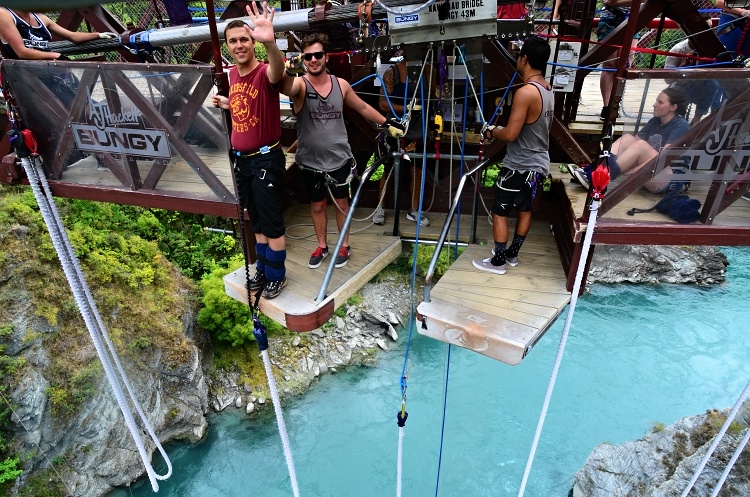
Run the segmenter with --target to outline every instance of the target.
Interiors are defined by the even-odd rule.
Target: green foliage
[[[152,345],[152,340],[148,337],[142,336],[130,342],[129,347],[133,350],[144,350],[148,348]]]
[[[19,462],[18,458],[8,458],[0,462],[0,484],[14,479],[21,475],[23,471],[16,468]]]
[[[658,433],[662,431],[666,428],[666,425],[662,422],[655,422],[652,428],[652,433]]]
[[[0,403],[0,494],[2,494],[4,488],[13,480],[22,474],[22,470],[18,469],[19,459],[9,452],[9,449],[12,441],[8,440],[9,431],[9,422],[12,411],[7,402],[8,397],[6,393],[9,385],[12,383],[17,371],[26,361],[22,359],[9,356],[5,354],[5,344],[3,343],[11,334],[13,330],[12,325],[2,325],[0,328],[0,393],[3,399]]]
[[[52,469],[34,473],[19,491],[18,497],[58,497],[69,494],[63,483],[59,479]]]
[[[252,332],[252,318],[249,306],[239,302],[227,296],[224,289],[223,277],[243,265],[244,261],[238,258],[227,268],[220,268],[216,269],[200,281],[200,287],[202,291],[203,308],[199,312],[197,320],[200,326],[210,332],[215,339],[230,343],[234,346],[239,346],[254,340]]]
[[[47,392],[53,414],[58,416],[65,417],[72,415],[87,398],[96,392],[97,381],[100,375],[100,362],[90,362],[88,366],[77,371],[70,375],[65,372],[58,372],[58,374],[53,374],[53,381]]]
[[[106,247],[113,251],[126,249],[131,255],[142,251],[155,258],[159,257],[157,248],[188,277],[198,279],[221,266],[226,266],[230,259],[238,253],[240,248],[235,238],[222,232],[203,230],[202,225],[217,225],[222,230],[230,226],[229,220],[163,210],[83,201],[71,201],[68,218],[81,232],[80,239],[74,245],[79,254],[84,254],[92,247]],[[147,265],[140,265],[125,280],[128,285],[146,284],[157,275],[151,273]],[[112,254],[103,253],[97,257],[97,264],[115,263],[110,273],[117,274],[120,264],[112,259]],[[157,246],[151,253],[144,242],[156,242]],[[134,233],[134,237],[125,237],[120,233]]]
[[[444,247],[439,256],[435,267],[434,274],[437,277],[442,276],[448,269],[457,256],[463,252],[464,248],[463,247],[459,247],[456,255],[453,247]],[[421,272],[421,274],[426,274],[435,251],[435,246],[420,245],[418,250],[417,259],[417,266]],[[409,264],[413,263],[413,257],[410,257]]]

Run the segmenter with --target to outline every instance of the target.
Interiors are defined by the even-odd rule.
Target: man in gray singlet
[[[539,185],[549,173],[549,133],[553,118],[554,100],[552,87],[543,79],[551,48],[546,41],[536,36],[530,36],[525,40],[517,61],[517,70],[524,83],[515,93],[507,128],[488,126],[482,131],[487,140],[497,139],[508,142],[506,154],[496,185],[493,209],[493,229],[494,241],[493,258],[472,260],[473,266],[481,270],[501,274],[506,273],[506,264],[515,267],[518,263],[518,253],[528,233],[531,223],[531,207]],[[509,235],[508,216],[515,206],[518,213],[513,242],[507,247]]]
[[[338,228],[342,229],[349,208],[350,182],[356,171],[344,123],[344,105],[370,121],[385,127],[391,136],[397,137],[403,135],[403,125],[392,119],[388,120],[375,109],[360,99],[346,80],[328,74],[325,67],[329,58],[326,54],[327,36],[315,33],[308,36],[301,43],[303,61],[306,74],[297,78],[289,78],[282,91],[292,99],[297,128],[298,144],[295,159],[301,170],[302,180],[311,203],[311,214],[318,245],[312,254],[308,266],[313,269],[319,267],[328,254],[326,205],[329,188],[336,204],[336,217]],[[347,233],[340,251],[336,256],[336,267],[343,267],[350,258],[350,247]],[[288,63],[287,75],[292,77],[295,66]]]

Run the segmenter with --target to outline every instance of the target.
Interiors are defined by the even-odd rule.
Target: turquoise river
[[[640,438],[658,422],[670,424],[679,418],[733,405],[750,377],[750,312],[745,293],[750,290],[750,249],[726,248],[730,263],[727,283],[707,290],[690,286],[596,285],[580,299],[525,495],[532,497],[568,496],[574,474],[597,443],[623,443]],[[520,366],[512,367],[459,348],[451,347],[444,434],[440,436],[448,346],[413,333],[408,363],[408,417],[403,440],[403,496],[517,496],[566,317],[564,313]],[[301,497],[378,497],[396,495],[398,432],[395,418],[401,402],[399,382],[407,334],[402,332],[398,345],[389,353],[383,353],[375,367],[353,368],[319,379],[305,395],[287,402],[284,409]],[[159,497],[293,496],[273,412],[250,418],[232,408],[210,417],[210,429],[204,441],[191,445],[178,442],[167,447],[175,470],[171,478],[161,483]],[[148,482],[141,480],[130,488],[114,491],[112,497],[154,495]],[[441,439],[442,459],[437,488]],[[157,471],[164,471],[158,454]]]

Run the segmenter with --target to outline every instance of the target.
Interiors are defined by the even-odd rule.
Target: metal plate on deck
[[[516,323],[475,310],[463,309],[452,303],[433,298],[430,303],[422,302],[418,307],[418,313],[425,318],[427,330],[420,326],[417,331],[423,335],[482,354],[510,365],[518,365],[547,329],[540,330]]]

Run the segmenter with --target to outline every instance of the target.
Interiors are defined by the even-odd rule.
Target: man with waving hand
[[[241,205],[249,214],[256,240],[256,273],[249,283],[248,292],[265,288],[263,295],[266,299],[276,298],[286,284],[285,260],[286,256],[285,231],[282,207],[283,182],[285,173],[285,158],[280,146],[281,135],[279,89],[284,73],[283,57],[276,44],[273,26],[274,10],[269,11],[264,0],[260,13],[254,2],[246,7],[253,27],[240,20],[230,21],[225,28],[224,35],[230,54],[236,65],[229,72],[229,97],[214,95],[213,106],[230,110],[232,125],[231,140],[234,168]],[[261,42],[267,51],[268,63],[259,62],[255,57],[255,45]]]

